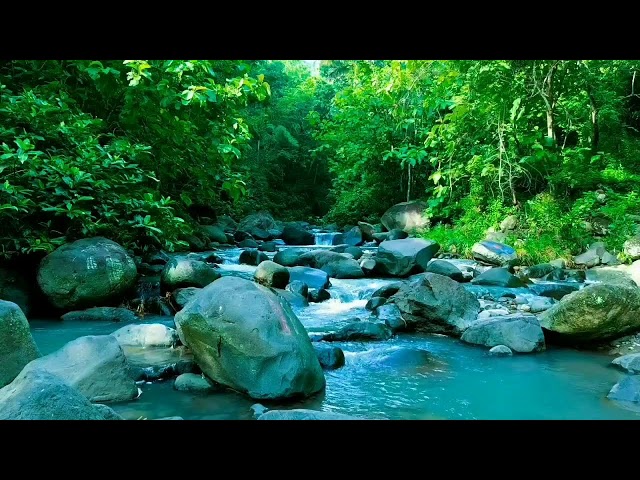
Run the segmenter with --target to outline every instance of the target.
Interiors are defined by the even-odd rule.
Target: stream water
[[[345,351],[346,365],[340,369],[325,372],[327,385],[324,393],[302,402],[285,404],[262,403],[270,408],[308,408],[342,413],[369,418],[398,419],[640,419],[640,409],[608,400],[606,394],[625,374],[610,367],[612,357],[604,354],[549,347],[546,352],[505,357],[489,357],[486,348],[467,345],[455,339],[437,335],[401,334],[388,341],[335,343]],[[171,380],[140,385],[143,394],[135,401],[110,405],[124,417],[130,419],[180,416],[186,419],[252,419],[250,406],[256,402],[234,393],[195,394],[175,391]],[[331,280],[331,300],[305,307],[293,307],[308,332],[332,332],[357,317],[365,320],[370,314],[364,307],[371,293],[381,286],[396,280],[366,278],[355,280]],[[122,327],[123,323],[65,322],[46,320],[31,320],[32,334],[43,354],[49,354],[79,336],[107,334]],[[230,249],[219,253],[226,261],[219,267],[222,274],[252,278],[255,267],[237,264],[241,249]],[[146,317],[143,322],[173,325],[172,317]],[[415,351],[413,355],[403,356],[407,349]]]

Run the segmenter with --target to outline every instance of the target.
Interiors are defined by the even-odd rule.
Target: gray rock
[[[508,236],[506,233],[493,231],[487,231],[485,234],[485,238],[483,238],[487,241],[498,243],[503,243],[507,241]]]
[[[359,227],[362,234],[362,237],[364,241],[371,241],[373,240],[373,236],[376,232],[376,231],[374,226],[368,223],[364,222],[358,222],[358,227]]]
[[[197,287],[202,288],[220,278],[220,274],[209,264],[202,261],[183,258],[174,258],[165,265],[161,275],[161,284],[166,290],[171,291],[179,288],[192,287]]]
[[[286,244],[291,245],[315,245],[315,236],[311,233],[303,229],[290,224],[284,227],[282,235],[282,239]]]
[[[631,375],[624,377],[621,381],[614,385],[607,396],[608,399],[626,402],[639,403],[640,401],[640,375]]]
[[[297,293],[295,293],[285,289],[280,289],[272,288],[273,291],[288,302],[290,306],[301,307],[305,307],[309,305],[309,301],[307,297]]]
[[[226,215],[222,215],[217,218],[217,226],[223,229],[223,231],[232,233],[236,230],[238,225],[237,222],[230,217]]]
[[[125,308],[117,307],[95,307],[85,310],[68,312],[62,315],[61,319],[66,322],[77,321],[92,321],[115,322],[135,322],[139,320],[135,313]]]
[[[268,411],[268,408],[261,404],[258,403],[253,405],[249,408],[252,410],[253,414],[256,419]]]
[[[630,354],[621,356],[617,358],[612,361],[612,365],[629,373],[634,374],[640,374],[640,354],[636,353],[637,354]]]
[[[591,284],[579,291],[569,294],[551,308],[540,314],[540,324],[555,340],[572,342],[577,344],[582,343],[602,342],[626,335],[640,330],[640,289],[621,285]]]
[[[325,301],[330,299],[331,297],[330,293],[325,289],[308,289],[308,298],[309,302],[318,303]]]
[[[500,228],[502,232],[506,232],[515,229],[518,223],[518,218],[514,215],[509,215],[500,223]]]
[[[560,259],[556,259],[549,262],[549,264],[556,268],[558,268],[562,269],[566,268],[566,260],[562,258],[558,258]]]
[[[289,278],[291,283],[296,281],[303,282],[310,288],[315,289],[322,289],[329,288],[330,284],[330,277],[325,271],[315,268],[298,266],[289,268]]]
[[[337,413],[302,409],[292,409],[290,410],[270,410],[259,417],[258,420],[363,420],[360,418]]]
[[[201,288],[195,287],[178,288],[171,294],[175,304],[180,308],[183,308],[195,295],[201,291]]]
[[[523,269],[522,272],[523,275],[528,278],[541,278],[553,272],[557,268],[549,263],[545,263],[543,264],[539,264],[528,267]]]
[[[238,230],[249,233],[255,238],[263,240],[268,240],[270,236],[268,230],[273,229],[278,229],[278,225],[271,215],[266,212],[257,212],[259,213],[252,214],[242,219],[238,225]]]
[[[180,391],[206,393],[210,393],[220,389],[220,388],[211,382],[202,374],[184,373],[177,377],[174,383],[174,389]]]
[[[27,364],[41,355],[33,339],[28,322],[24,314],[17,304],[11,302],[0,300],[0,387],[3,387],[13,381]]]
[[[371,297],[376,297],[389,298],[395,294],[399,291],[403,284],[402,282],[396,282],[379,288],[371,294]]]
[[[239,248],[252,249],[258,249],[259,245],[254,239],[250,238],[246,238],[237,244]]]
[[[313,250],[299,257],[299,262],[304,266],[308,266],[322,270],[329,275],[329,277],[341,279],[351,279],[364,277],[364,273],[357,262],[352,258],[348,258],[341,254],[324,250]]]
[[[133,379],[124,353],[116,338],[110,335],[80,337],[68,343],[60,349],[50,354],[32,361],[23,370],[44,370],[60,378],[70,386],[84,395],[92,402],[112,402],[132,400],[138,396],[138,390]]]
[[[504,345],[517,352],[524,353],[541,351],[545,349],[545,338],[539,323],[535,316],[531,315],[514,315],[495,317],[476,323],[465,330],[461,337],[464,342],[492,347],[500,345]]]
[[[361,258],[359,262],[359,264],[361,268],[365,273],[366,274],[373,274],[375,271],[377,263],[374,257],[367,257],[365,258]]]
[[[94,404],[94,409],[98,410],[103,416],[105,420],[124,420],[122,416],[121,416],[110,407],[108,405],[100,404]]]
[[[92,404],[85,396],[70,386],[59,377],[41,369],[24,369],[11,383],[0,390],[0,420],[99,420],[112,419],[114,414]]]
[[[229,276],[221,279],[208,286],[182,310],[175,315],[175,322],[182,342],[190,348],[198,364],[206,375],[214,381],[257,399],[278,399],[311,395],[323,389],[325,385],[324,375],[307,333],[287,302],[269,289],[251,281]]]
[[[96,237],[80,240],[61,246],[42,260],[37,277],[38,283],[53,305],[59,308],[79,308],[104,304],[117,300],[134,286],[137,275],[137,269],[134,261],[120,245],[106,238]]]
[[[422,272],[427,268],[430,261],[440,248],[439,244],[430,240],[419,239],[415,238],[407,238],[409,239],[386,241],[382,242],[379,247],[376,258],[376,269],[382,274],[403,277],[415,273]]]
[[[240,255],[239,259],[239,263],[253,266],[257,266],[264,261],[269,261],[268,257],[266,254],[255,249],[249,249],[243,251]]]
[[[636,287],[637,285],[631,277],[626,269],[618,267],[595,267],[586,271],[586,279],[590,282],[595,282],[614,285],[619,285],[631,287]]]
[[[489,350],[489,354],[495,356],[510,356],[513,354],[511,349],[508,347],[504,345],[498,345],[494,347],[493,347]]]
[[[122,346],[159,347],[168,347],[175,346],[179,340],[176,330],[161,324],[157,323],[155,324],[140,324],[128,325],[117,330],[111,334],[118,342]]]
[[[502,243],[495,242],[484,240],[473,245],[472,250],[473,258],[486,263],[499,266],[511,264],[517,260],[517,252],[511,247]]]
[[[458,282],[462,282],[466,280],[461,270],[451,263],[445,260],[440,260],[436,259],[429,262],[426,269],[427,272],[433,273],[441,275],[446,276]]]
[[[605,251],[601,258],[601,264],[606,265],[612,266],[616,265],[620,265],[620,262],[617,257],[609,252]]]
[[[640,234],[630,238],[626,240],[623,246],[623,252],[633,260],[640,259]]]
[[[522,280],[512,274],[505,268],[492,268],[482,273],[471,281],[472,284],[491,286],[496,286],[508,288],[517,288],[526,287]]]
[[[217,242],[221,244],[227,244],[227,237],[223,229],[218,226],[212,225],[207,225],[205,226],[201,226],[202,233],[212,242]]]
[[[309,289],[307,284],[303,281],[297,280],[293,280],[287,285],[285,289],[290,292],[303,296],[305,298],[307,298]],[[304,268],[306,267],[301,267]]]
[[[364,242],[362,233],[359,227],[355,226],[348,231],[343,234],[343,242],[348,245],[355,247],[355,246],[362,245]]]
[[[440,333],[458,336],[476,320],[481,306],[475,296],[455,281],[447,277],[431,273],[426,273],[418,278],[402,286],[399,291],[390,298],[398,307],[409,329],[414,329],[431,333]]]
[[[418,228],[423,228],[428,226],[430,222],[428,218],[425,214],[427,208],[427,204],[419,200],[414,201],[404,202],[395,205],[391,207],[385,212],[381,218],[381,222],[388,230],[399,229],[409,232]]]
[[[392,330],[383,323],[367,322],[356,322],[341,328],[336,332],[327,334],[322,337],[322,340],[327,341],[348,341],[371,340],[387,340],[393,336]]]
[[[601,262],[601,258],[599,253],[595,250],[589,250],[573,258],[575,264],[583,267],[590,268],[599,265]]]
[[[364,307],[368,310],[373,310],[385,304],[387,300],[386,298],[382,297],[372,297],[367,303]]]
[[[344,252],[345,253],[352,255],[355,260],[359,260],[362,256],[363,252],[360,248],[355,246],[350,246],[352,247],[347,247]]]
[[[277,245],[273,242],[264,242],[258,246],[258,250],[266,252],[277,252],[278,250]]]
[[[553,306],[556,302],[553,299],[545,297],[535,297],[530,300],[529,304],[531,313],[539,313],[547,310]]]
[[[299,258],[309,251],[307,249],[297,248],[284,248],[276,253],[276,254],[273,258],[274,262],[287,267],[292,267],[298,265]]]
[[[287,268],[269,260],[267,260],[260,263],[254,273],[254,280],[260,284],[269,287],[284,289],[289,284],[290,275]]]
[[[345,365],[345,359],[344,352],[338,347],[331,345],[325,345],[314,342],[313,346],[319,361],[323,369],[332,370],[339,368]]]

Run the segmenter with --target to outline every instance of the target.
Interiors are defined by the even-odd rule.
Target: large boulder
[[[188,373],[184,373],[177,377],[174,382],[174,389],[179,391],[203,393],[209,393],[220,389],[220,387],[214,384],[204,376],[202,374]]]
[[[227,237],[224,230],[221,227],[213,225],[207,225],[205,226],[201,226],[202,233],[212,242],[217,242],[221,244],[227,244]]]
[[[492,347],[503,345],[516,352],[525,353],[541,351],[545,349],[544,335],[537,318],[533,315],[524,315],[517,314],[494,317],[474,324],[468,327],[461,336],[461,340],[468,343]]]
[[[505,268],[492,268],[482,273],[471,281],[472,284],[491,286],[496,286],[508,288],[513,288],[526,287],[526,284],[519,278],[512,274]]]
[[[309,305],[309,301],[307,297],[297,293],[291,291],[286,289],[282,289],[274,288],[273,291],[285,300],[293,307],[305,307]]]
[[[607,396],[608,399],[625,402],[640,403],[640,375],[631,375],[623,378],[621,381],[614,385]]]
[[[640,353],[630,354],[621,356],[617,358],[612,361],[612,365],[620,369],[632,374],[640,374]]]
[[[331,278],[346,279],[361,278],[365,276],[357,261],[341,254],[324,250],[314,250],[304,254],[298,258],[298,262],[304,266],[309,266],[325,271]]]
[[[254,280],[260,284],[269,287],[284,289],[289,282],[290,275],[287,268],[271,261],[267,260],[260,263],[254,273]]]
[[[476,297],[462,286],[450,278],[432,273],[425,273],[419,277],[401,286],[397,293],[390,298],[397,306],[407,324],[407,328],[421,331],[458,336],[476,320],[480,309],[480,305]]]
[[[298,266],[289,268],[289,278],[291,283],[298,281],[305,283],[308,288],[317,289],[325,289],[330,287],[330,277],[325,271],[315,268]]]
[[[285,226],[282,235],[282,239],[286,244],[291,245],[315,245],[315,236],[311,233],[305,230],[289,224]]]
[[[325,385],[324,375],[307,333],[287,302],[269,289],[254,282],[236,277],[224,277],[205,288],[175,316],[175,322],[182,342],[190,348],[199,366],[210,379],[257,399],[277,399],[308,396],[322,390]]]
[[[628,268],[625,264],[624,266],[612,267],[608,266],[591,268],[585,271],[585,279],[590,282],[594,282],[616,285],[620,285],[632,287],[638,286],[629,274]]]
[[[225,232],[234,233],[238,226],[237,222],[230,217],[226,215],[220,215],[217,220],[217,226]]]
[[[271,410],[259,416],[257,420],[363,420],[360,418],[354,417],[339,413],[318,411],[306,409],[292,409],[288,410]]]
[[[13,381],[23,368],[27,364],[41,355],[32,337],[28,321],[20,308],[14,303],[2,300],[0,300],[0,388],[3,387]]]
[[[132,400],[138,396],[138,390],[129,370],[129,366],[121,346],[114,336],[107,335],[81,337],[68,343],[60,349],[48,355],[34,360],[27,365],[25,369],[38,369],[47,371],[59,377],[69,385],[83,394],[92,402],[112,402]]]
[[[0,390],[0,420],[102,420],[114,418],[112,411],[91,404],[85,396],[69,385],[61,378],[47,371],[39,369],[24,369],[14,381]]]
[[[297,280],[293,280],[286,286],[285,290],[294,294],[299,295],[307,299],[309,289],[308,285],[303,281]],[[300,268],[306,268],[305,266]],[[324,272],[320,271],[321,272],[324,274]]]
[[[486,240],[474,244],[472,248],[472,254],[474,259],[493,265],[501,266],[513,263],[517,258],[517,253],[513,248],[505,244]]]
[[[298,265],[300,257],[308,252],[308,249],[296,248],[284,248],[276,253],[276,254],[273,258],[274,262],[287,267],[292,267]]]
[[[139,320],[135,313],[125,308],[119,307],[95,307],[90,309],[68,312],[59,317],[64,321],[86,321],[90,322],[94,321],[101,322],[134,322]]]
[[[540,324],[554,340],[579,344],[586,343],[602,342],[623,336],[640,330],[640,288],[606,284],[591,284],[576,292],[569,294],[551,308],[540,314]]]
[[[348,231],[343,234],[343,240],[344,244],[351,246],[356,246],[364,244],[363,235],[361,230],[359,226],[355,226]]]
[[[54,306],[61,308],[88,307],[107,303],[120,299],[135,283],[137,272],[135,262],[119,244],[105,238],[95,237],[81,240],[61,246],[42,260],[37,277],[38,284]]]
[[[238,247],[243,248],[254,249],[259,248],[259,245],[254,239],[250,238],[245,238],[245,239],[241,241],[238,243]]]
[[[258,266],[262,262],[269,260],[268,256],[263,252],[261,252],[256,249],[248,249],[250,250],[245,250],[240,254],[239,261],[240,264],[244,264],[252,266]]]
[[[425,202],[417,200],[416,201],[404,202],[394,205],[385,212],[381,218],[381,223],[385,226],[387,230],[392,230],[397,228],[409,232],[417,228],[423,228],[429,225],[429,220],[425,213],[427,206]]]
[[[443,260],[436,259],[429,262],[425,271],[428,272],[446,276],[458,282],[462,282],[465,281],[465,277],[460,269],[450,262]]]
[[[270,214],[266,212],[260,212],[250,215],[241,220],[238,226],[238,230],[248,233],[256,239],[265,240],[269,240],[272,236],[269,230],[278,228],[278,225]]]
[[[380,244],[376,258],[376,270],[382,274],[403,277],[424,271],[428,266],[429,262],[440,248],[439,244],[433,241],[415,238],[408,238],[408,239],[385,241]]]
[[[128,325],[117,330],[111,334],[118,342],[122,346],[159,347],[172,347],[176,345],[179,339],[176,330],[161,324],[157,323],[155,324],[140,324]]]
[[[221,277],[217,270],[207,263],[202,261],[184,258],[174,258],[165,265],[161,275],[161,284],[167,291],[172,291],[178,288],[193,287],[197,287],[202,288]]]
[[[29,284],[22,274],[17,271],[4,268],[0,268],[0,300],[12,302],[18,305],[26,317],[29,315],[29,310],[30,306],[29,302],[30,292]]]
[[[640,235],[635,235],[637,236],[632,237],[625,241],[623,248],[624,253],[628,256],[633,260],[637,260],[640,259]]]

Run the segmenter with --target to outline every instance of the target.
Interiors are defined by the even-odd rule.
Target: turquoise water
[[[404,419],[640,419],[640,409],[610,401],[606,397],[611,387],[625,375],[609,366],[613,357],[598,353],[552,348],[540,353],[502,357],[488,356],[486,348],[470,346],[445,336],[405,334],[384,342],[352,343],[335,343],[345,351],[346,365],[341,369],[325,372],[327,383],[325,392],[303,402],[285,404],[264,404],[270,408],[307,408],[332,411],[370,418]],[[250,406],[256,402],[234,393],[195,394],[175,391],[170,381],[139,385],[143,392],[138,400],[111,406],[127,419],[180,416],[186,419],[252,419]],[[334,330],[358,317],[364,319],[370,314],[363,307],[372,291],[393,280],[375,279],[332,280],[332,300],[295,310],[301,321],[310,332],[324,332]],[[83,335],[107,334],[123,326],[119,323],[105,323],[32,321],[33,337],[44,355],[54,351],[68,341]],[[420,355],[418,363],[388,362],[399,349],[417,349],[429,352],[428,360]],[[253,268],[229,263],[225,272],[249,277]],[[160,316],[163,323],[171,325],[172,319]],[[144,322],[156,322],[159,318],[147,318]],[[228,256],[231,260],[236,253],[229,250]]]

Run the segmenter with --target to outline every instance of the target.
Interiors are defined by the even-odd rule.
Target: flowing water
[[[308,408],[349,414],[369,418],[398,419],[639,419],[640,409],[608,400],[606,396],[611,387],[625,375],[609,366],[613,357],[602,354],[549,347],[546,352],[508,357],[490,357],[486,348],[467,345],[455,339],[437,335],[404,334],[383,342],[336,342],[345,351],[346,365],[340,369],[325,372],[327,386],[323,393],[302,402],[283,404],[262,403],[270,408]],[[256,402],[234,393],[193,394],[172,390],[172,380],[140,385],[143,394],[135,401],[111,405],[124,417],[130,419],[180,416],[186,419],[252,419],[250,406]],[[364,308],[371,293],[378,288],[396,280],[384,279],[331,280],[331,300],[293,309],[309,332],[328,332],[350,323],[354,318],[367,319],[370,313]],[[43,354],[51,353],[73,339],[83,335],[107,334],[122,327],[122,323],[99,324],[95,322],[60,322],[37,320],[31,322],[33,335]],[[218,252],[226,260],[220,267],[220,274],[251,278],[256,267],[238,265],[239,248]],[[143,322],[173,324],[171,317],[146,317]]]

